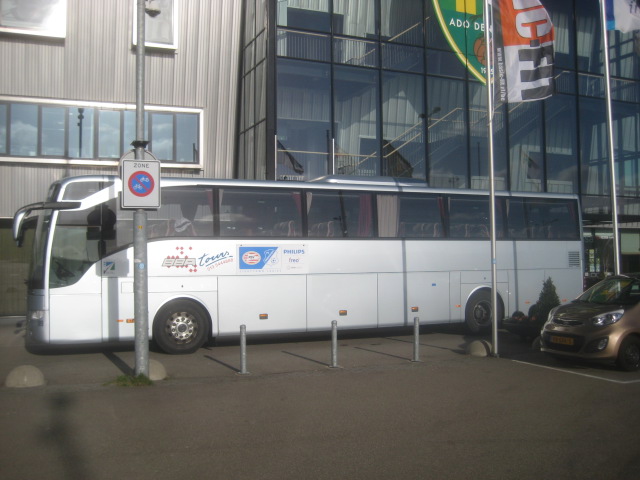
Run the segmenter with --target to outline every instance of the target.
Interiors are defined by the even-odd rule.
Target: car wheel
[[[492,321],[491,291],[487,290],[480,290],[472,295],[467,304],[465,310],[465,321],[468,331],[474,334],[482,333],[490,330]],[[498,302],[498,319],[501,319],[501,307],[499,299]]]
[[[622,343],[619,350],[617,360],[617,364],[622,370],[629,371],[637,371],[640,367],[640,339],[633,337],[627,337]]]
[[[186,300],[177,300],[163,307],[156,316],[153,325],[153,339],[160,349],[170,354],[183,354],[192,353],[199,349],[207,339],[209,334],[209,317],[204,308],[194,302]]]

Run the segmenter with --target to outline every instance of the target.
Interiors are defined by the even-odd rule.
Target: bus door
[[[134,281],[131,267],[132,259],[127,256],[134,254],[131,248],[113,254],[102,259],[99,266],[102,279],[102,337],[104,342],[134,340],[135,333],[134,318]]]
[[[51,343],[62,342],[101,342],[101,325],[102,321],[100,301],[101,287],[100,275],[96,271],[97,252],[95,243],[91,238],[87,226],[87,210],[58,211],[54,229],[49,262],[49,285],[50,339]]]
[[[99,260],[96,265],[97,272],[101,279],[101,313],[102,321],[101,330],[102,342],[108,342],[134,340],[134,283],[132,266],[133,260],[133,250],[132,246],[133,232],[133,211],[120,209],[116,199],[111,199],[96,206],[88,219],[89,231],[88,236],[95,245],[96,255]]]

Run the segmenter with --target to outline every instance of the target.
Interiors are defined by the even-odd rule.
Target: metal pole
[[[335,175],[336,174],[335,169],[335,138],[332,138],[331,145],[331,175]]]
[[[413,357],[412,362],[420,362],[419,352],[420,330],[420,324],[419,317],[414,317],[414,332],[413,353]]]
[[[494,146],[493,139],[494,135],[493,126],[494,105],[493,96],[493,41],[492,37],[493,19],[491,6],[489,1],[485,0],[484,3],[485,49],[487,57],[487,70],[486,74],[487,92],[488,130],[489,162],[490,218],[490,239],[492,283],[492,295],[491,299],[492,313],[492,355],[498,357],[498,330],[497,307],[497,282],[496,237],[495,204],[494,159]]]
[[[135,375],[149,375],[149,349],[147,263],[147,215],[145,209],[137,209],[134,214],[134,230],[133,234],[134,248],[134,307],[135,329],[135,356],[136,360]],[[145,0],[137,0],[137,38],[136,61],[136,139],[134,143],[136,160],[143,160],[146,143],[144,139],[144,116],[145,50]]]
[[[603,40],[605,75],[605,89],[608,139],[610,180],[611,198],[611,209],[613,236],[613,248],[614,272],[617,276],[620,272],[620,257],[618,236],[618,219],[617,194],[615,168],[615,152],[613,138],[613,123],[611,93],[610,68],[609,47],[606,15],[605,0],[600,0]]]
[[[333,319],[332,324],[332,330],[331,335],[332,339],[331,348],[331,363],[330,368],[338,368],[337,361],[337,321]]]
[[[241,369],[239,373],[244,375],[249,373],[247,370],[247,365],[246,342],[246,325],[240,325],[240,335],[241,365]]]

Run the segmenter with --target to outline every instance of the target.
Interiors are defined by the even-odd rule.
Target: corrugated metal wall
[[[0,79],[0,95],[7,96],[135,104],[135,51],[132,47],[134,0],[68,0],[66,39],[50,39],[17,35],[0,34],[0,60],[2,64]],[[146,48],[146,103],[151,105],[204,108],[202,144],[203,170],[194,172],[165,170],[162,175],[174,175],[228,178],[232,176],[236,124],[237,80],[240,49],[240,27],[242,0],[176,0],[178,7],[178,48],[175,52]],[[84,167],[31,163],[11,163],[7,157],[0,157],[0,217],[10,217],[21,205],[43,200],[51,182],[65,176],[90,173],[116,173],[116,168]]]

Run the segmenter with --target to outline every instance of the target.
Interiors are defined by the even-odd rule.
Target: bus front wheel
[[[488,332],[491,328],[492,322],[492,302],[490,290],[480,290],[472,295],[467,303],[465,310],[465,320],[466,326],[470,333],[476,334]],[[497,311],[499,320],[502,314],[500,300],[498,299]]]
[[[205,310],[200,305],[188,300],[177,300],[161,308],[155,318],[153,325],[153,339],[160,349],[170,354],[186,354],[195,352],[205,343],[209,334],[209,318]]]

